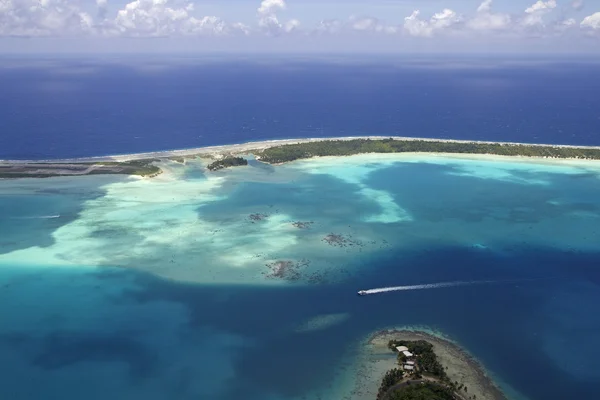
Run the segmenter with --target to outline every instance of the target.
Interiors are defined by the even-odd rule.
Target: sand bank
[[[367,339],[363,350],[356,365],[357,375],[351,399],[375,399],[382,379],[387,371],[397,366],[396,354],[389,350],[387,346],[389,340],[425,340],[431,343],[440,362],[446,368],[446,372],[451,380],[464,384],[468,389],[465,399],[475,395],[477,399],[490,400],[506,400],[506,396],[502,392],[487,374],[481,364],[457,345],[451,341],[423,331],[399,329],[401,330],[387,330],[376,332]]]
[[[311,158],[301,159],[295,160],[291,162],[272,165],[278,165],[310,163],[309,167],[319,167],[335,165],[340,158],[349,158],[348,162],[352,162],[352,164],[363,164],[375,162],[379,163],[392,164],[396,162],[407,162],[420,163],[425,162],[437,164],[449,164],[463,161],[475,163],[486,163],[491,162],[499,164],[511,164],[511,169],[515,165],[521,165],[528,168],[533,166],[550,167],[570,167],[596,171],[600,168],[600,160],[563,158],[549,158],[525,156],[513,156],[490,154],[458,153],[438,153],[416,152],[400,152],[398,153],[361,153],[345,156],[315,156]]]
[[[412,158],[422,162],[424,158],[430,158],[431,160],[442,159],[451,159],[460,160],[504,162],[530,164],[554,166],[557,165],[590,168],[588,167],[600,168],[600,160],[585,159],[565,158],[536,157],[532,156],[508,155],[487,154],[465,153],[431,153],[416,152],[412,153],[392,153],[390,154],[402,155],[407,159]],[[558,147],[572,147],[570,146],[555,146]]]
[[[27,160],[0,160],[0,162],[9,164],[18,163],[44,162],[61,163],[92,162],[99,162],[118,161],[120,162],[152,158],[162,158],[181,157],[228,154],[233,153],[238,154],[247,153],[258,150],[263,150],[272,147],[290,144],[294,144],[335,140],[373,139],[374,140],[391,138],[395,140],[440,142],[455,143],[509,144],[514,145],[543,146],[561,147],[568,148],[600,149],[600,146],[585,146],[523,143],[465,140],[443,139],[410,137],[394,136],[355,136],[349,137],[307,138],[273,140],[249,142],[238,144],[211,146],[186,149],[114,155],[65,159]]]

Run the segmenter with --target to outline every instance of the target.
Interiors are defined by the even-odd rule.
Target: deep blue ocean
[[[386,162],[374,155],[300,162],[273,167],[251,161],[248,167],[208,174],[201,161],[163,164],[168,172],[155,178],[139,180],[115,176],[70,177],[0,181],[0,399],[15,400],[176,400],[376,400],[367,396],[331,396],[339,388],[366,336],[380,328],[422,326],[447,334],[481,362],[513,400],[600,399],[600,170],[597,164],[558,165],[551,162],[478,161],[415,156]],[[163,150],[279,138],[364,135],[396,135],[464,139],[600,145],[600,68],[590,61],[449,59],[417,60],[221,60],[24,59],[6,58],[0,66],[0,158],[16,159],[76,157]],[[321,268],[326,279],[318,282],[272,282],[262,278],[268,261],[310,259],[310,268]],[[494,284],[397,292],[365,297],[356,296],[356,290],[387,286],[489,280]],[[360,249],[327,247],[322,238],[330,232],[364,238]],[[329,315],[344,317],[305,332],[296,329],[308,320]],[[290,221],[313,221],[306,231],[293,228]],[[269,214],[265,221],[249,221],[252,213]]]
[[[301,58],[286,60],[264,56],[251,59],[179,58],[175,59],[110,57],[99,59],[56,58],[38,59],[0,58],[0,159],[24,159],[81,157],[186,148],[269,139],[366,135],[385,135],[561,144],[600,145],[600,64],[589,60],[567,62],[559,59],[403,58],[335,58],[313,61]]]

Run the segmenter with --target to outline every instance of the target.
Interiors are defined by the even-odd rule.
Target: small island
[[[213,171],[230,167],[243,166],[248,165],[248,161],[241,157],[237,157],[229,156],[231,157],[226,157],[210,163],[207,167],[208,170]]]
[[[444,368],[438,360],[431,343],[425,340],[393,340],[388,341],[388,348],[392,351],[398,353],[397,357],[400,368],[395,368],[387,372],[383,379],[377,396],[377,400],[414,399],[425,398],[429,399],[452,400],[463,398],[462,392],[459,396],[457,392],[463,389],[463,385],[451,381],[446,373]],[[469,390],[464,386],[465,393]]]
[[[507,156],[515,156],[572,159],[600,159],[600,148],[571,146],[554,146],[548,145],[481,142],[423,139],[398,139],[390,138],[384,139],[356,138],[358,139],[325,140],[273,146],[254,153],[260,161],[272,164],[278,164],[301,159],[324,156],[345,156],[366,153],[434,153],[472,154],[485,154]]]
[[[418,399],[439,400],[506,400],[505,396],[479,363],[453,342],[423,331],[406,329],[380,331],[369,337],[358,363],[358,372],[354,392],[367,395],[374,400],[414,400]]]

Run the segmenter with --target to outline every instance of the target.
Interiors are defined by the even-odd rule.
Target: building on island
[[[403,354],[407,357],[413,357],[413,355],[408,349],[408,347],[404,346],[397,346],[396,349],[398,352]]]
[[[415,361],[412,361],[408,360],[404,362],[402,366],[404,371],[414,371],[416,367],[416,365]]]

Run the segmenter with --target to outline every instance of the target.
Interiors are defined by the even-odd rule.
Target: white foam
[[[419,290],[432,289],[461,286],[480,284],[487,283],[491,283],[495,281],[457,281],[453,282],[447,282],[428,284],[415,285],[411,285],[391,287],[377,288],[363,291],[367,294],[374,294],[397,291]]]
[[[397,291],[423,290],[430,289],[448,288],[450,287],[467,286],[483,284],[528,282],[550,279],[556,279],[556,277],[542,277],[540,278],[529,278],[506,280],[492,280],[470,281],[463,281],[443,282],[427,284],[411,285],[378,288],[365,290],[361,292],[368,294],[374,294]]]
[[[62,216],[59,214],[55,215],[51,215],[33,216],[28,216],[14,217],[10,217],[13,219],[54,219],[59,218]]]

